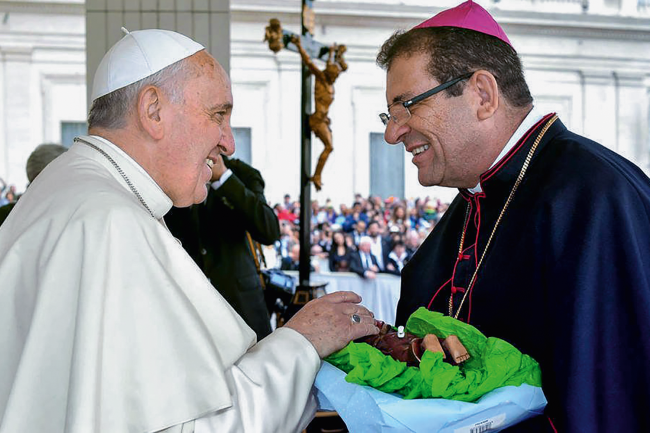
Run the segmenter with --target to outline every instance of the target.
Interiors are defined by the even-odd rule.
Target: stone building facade
[[[285,28],[299,32],[300,3],[295,0],[174,0],[72,0],[0,1],[0,176],[24,189],[24,162],[33,148],[41,142],[65,142],[84,128],[88,82],[105,49],[121,37],[120,26],[133,30],[154,27],[173,29],[189,35],[203,43],[231,72],[235,105],[232,119],[239,155],[261,170],[267,182],[267,199],[278,203],[285,192],[297,197],[299,189],[300,95],[300,64],[297,54],[284,50],[275,55],[263,41],[264,29],[270,18],[279,18]],[[545,111],[557,111],[567,127],[620,153],[650,173],[650,0],[478,0],[501,23],[521,57],[536,104]],[[448,201],[456,190],[420,187],[415,168],[401,146],[387,146],[383,141],[383,128],[376,115],[385,110],[384,83],[386,74],[373,63],[380,44],[397,29],[408,29],[446,7],[455,5],[458,1],[442,0],[433,8],[428,0],[315,0],[316,19],[315,37],[319,42],[346,44],[349,68],[335,83],[336,98],[330,110],[335,147],[323,173],[323,189],[311,198],[349,203],[355,193],[411,197],[436,196]],[[312,155],[315,162],[323,146],[314,137]]]

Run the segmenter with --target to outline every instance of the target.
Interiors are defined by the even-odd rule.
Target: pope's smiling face
[[[206,185],[212,177],[212,171],[206,160],[213,160],[220,154],[231,155],[235,150],[230,121],[233,102],[230,81],[222,67],[206,51],[201,51],[190,58],[194,68],[184,85],[183,100],[177,104],[170,104],[170,118],[169,139],[161,151],[166,153],[163,159],[167,167],[162,172],[166,174],[161,186],[177,207],[203,202],[207,194]]]
[[[425,186],[474,187],[479,179],[472,167],[473,156],[481,150],[475,127],[476,118],[465,92],[457,97],[450,97],[444,90],[408,108],[412,117],[403,125],[399,126],[392,120],[388,122],[385,133],[385,140],[392,144],[403,143],[406,151],[413,155],[412,163],[418,167],[418,181]],[[405,55],[397,57],[393,60],[387,73],[386,99],[389,106],[398,101],[406,101],[441,84],[428,73],[429,56],[424,54],[415,54],[410,56]],[[455,85],[464,85],[465,81]]]

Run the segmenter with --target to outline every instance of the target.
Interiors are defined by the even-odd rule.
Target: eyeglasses
[[[433,95],[442,91],[463,80],[470,78],[474,72],[470,72],[461,76],[439,85],[429,90],[406,101],[396,101],[388,107],[388,113],[382,113],[378,115],[383,123],[386,127],[391,119],[399,126],[403,125],[410,119],[411,115],[409,108],[414,105]]]

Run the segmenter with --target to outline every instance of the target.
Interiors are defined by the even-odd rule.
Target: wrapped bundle
[[[392,349],[396,353],[401,352],[397,359],[364,342],[352,342],[342,350],[331,355],[326,360],[347,373],[346,381],[372,387],[381,391],[401,394],[405,399],[424,398],[441,398],[472,402],[496,388],[511,385],[518,386],[524,383],[541,388],[541,373],[538,363],[529,356],[522,353],[506,341],[493,337],[488,338],[472,326],[447,316],[420,307],[407,321],[406,332],[414,337],[400,339],[407,348],[398,345]],[[420,361],[411,357],[417,352],[410,349],[413,341],[424,337],[429,334],[443,340],[455,335],[470,357],[460,364],[444,362],[445,352],[422,351]],[[392,330],[387,330],[384,335],[393,335]],[[388,340],[398,338],[390,336]]]

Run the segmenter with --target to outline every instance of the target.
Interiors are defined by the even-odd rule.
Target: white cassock
[[[316,408],[311,388],[321,362],[314,348],[301,334],[283,327],[255,345],[255,334],[213,287],[166,228],[162,219],[173,203],[143,169],[116,146],[98,137],[82,137],[110,157],[122,169],[151,211],[150,215],[107,157],[87,144],[77,143],[48,166],[30,186],[0,229],[0,432],[96,433],[173,431],[178,432],[289,432],[299,430],[309,421]]]

